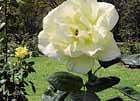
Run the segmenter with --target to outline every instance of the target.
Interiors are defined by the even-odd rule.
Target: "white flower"
[[[47,16],[44,18],[43,23],[43,29],[39,34],[38,39],[39,37],[39,43],[38,48],[39,46],[40,51],[49,57],[67,57],[69,62],[68,63],[68,70],[75,72],[84,73],[86,73],[91,69],[95,59],[98,59],[104,61],[109,61],[114,59],[120,56],[120,52],[114,40],[113,36],[111,32],[112,28],[116,25],[117,22],[119,17],[114,5],[108,3],[102,2],[98,2],[95,0],[67,0],[56,8],[49,12]]]

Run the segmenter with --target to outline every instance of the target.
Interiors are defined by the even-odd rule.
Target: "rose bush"
[[[94,63],[95,59],[97,59],[103,61],[110,61],[119,57],[120,57],[120,51],[118,48],[114,39],[111,31],[116,24],[119,18],[118,14],[114,6],[114,5],[108,3],[102,2],[98,2],[95,0],[68,0],[63,3],[48,13],[48,14],[43,20],[43,29],[39,34],[38,38],[39,42],[38,46],[41,52],[49,57],[55,57],[59,58],[66,57],[68,60],[68,70],[74,72],[82,73],[84,74],[88,72],[92,67]]]
[[[28,48],[20,46],[15,49],[15,54],[14,61],[6,54],[8,59],[6,63],[5,55],[1,54],[0,57],[0,101],[28,101],[28,98],[25,96],[28,94],[25,88],[30,85],[32,88],[33,92],[35,92],[36,91],[34,83],[30,80],[27,79],[27,78],[31,73],[36,72],[34,68],[34,61],[31,61],[27,60],[29,57],[29,52]],[[4,45],[3,43],[2,45]]]

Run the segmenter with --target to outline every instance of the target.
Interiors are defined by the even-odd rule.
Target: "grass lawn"
[[[49,59],[45,57],[38,57],[30,59],[35,61],[35,65],[36,73],[31,74],[28,79],[32,80],[35,83],[36,89],[37,90],[36,93],[32,93],[31,89],[30,87],[26,88],[30,95],[28,96],[29,100],[30,101],[41,101],[41,96],[47,86],[47,76],[52,73],[56,71],[66,71],[66,61],[59,61],[51,59]],[[99,76],[117,76],[121,78],[121,82],[120,83],[121,85],[125,85],[134,87],[138,91],[140,91],[140,69],[129,69],[124,67],[119,64],[115,65],[114,65],[109,68],[105,69],[101,69],[97,74]],[[124,101],[133,101],[124,96],[116,90],[110,89],[107,90],[103,90],[105,91],[98,93],[98,94],[102,100],[103,101],[107,100],[109,98],[116,96],[120,96],[124,98]]]

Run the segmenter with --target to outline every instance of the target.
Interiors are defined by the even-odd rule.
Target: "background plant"
[[[32,89],[35,93],[35,87],[32,81],[27,80],[28,75],[33,72],[35,72],[34,68],[33,67],[34,63],[35,62],[31,61],[30,62],[25,59],[27,59],[29,54],[28,49],[24,48],[21,47],[21,50],[19,52],[16,48],[16,52],[14,53],[16,58],[12,59],[8,56],[10,56],[8,45],[9,40],[8,39],[8,33],[7,33],[9,28],[8,28],[7,9],[9,7],[8,5],[8,1],[6,0],[5,1],[1,1],[2,3],[0,6],[1,9],[0,12],[4,17],[3,16],[0,20],[1,21],[0,26],[0,101],[14,101],[12,100],[21,101],[26,101],[28,100],[25,95],[27,95],[27,93],[25,87],[29,85],[30,84],[32,88]],[[15,45],[14,47],[16,47]]]
[[[18,56],[16,52],[16,59],[15,57],[13,61],[9,61],[13,59],[9,59],[8,54],[5,53],[1,50],[5,50],[5,47],[2,46],[5,46],[5,43],[2,42],[4,41],[3,37],[1,37],[1,41],[2,40],[0,44],[1,46],[0,64],[0,100],[3,101],[10,101],[14,99],[17,101],[27,101],[27,99],[25,95],[29,94],[26,91],[25,87],[30,85],[31,85],[33,91],[36,92],[35,87],[32,81],[27,80],[28,75],[33,72],[35,72],[34,68],[33,67],[34,63],[33,61],[29,61],[25,60],[28,58],[27,55],[27,54],[20,53],[22,57],[21,58],[19,54]],[[0,34],[2,35],[2,33]],[[24,56],[25,54],[26,56]],[[5,56],[6,55],[8,56]]]
[[[25,87],[30,85],[28,84],[31,84],[31,86],[34,92],[35,92],[35,87],[32,81],[29,81],[26,79],[30,73],[35,72],[34,68],[33,67],[34,63],[33,61],[29,62],[26,61],[26,58],[18,58],[17,56],[17,59],[13,61],[11,61],[5,62],[4,58],[1,58],[0,61],[0,82],[1,94],[0,99],[3,99],[0,101],[7,101],[11,100],[10,101],[14,99],[17,101],[25,101],[28,99],[24,96],[28,94],[26,91]]]

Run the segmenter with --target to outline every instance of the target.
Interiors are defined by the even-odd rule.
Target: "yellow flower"
[[[25,55],[26,57],[29,53],[27,48],[25,47],[19,47],[15,49],[15,57],[23,59],[24,57],[25,59]]]
[[[104,61],[109,61],[114,59],[120,56],[120,51],[117,46],[112,34],[111,31],[113,29],[117,22],[119,18],[118,14],[114,6],[114,5],[108,3],[102,2],[97,2],[97,0],[68,0],[63,3],[48,13],[48,14],[43,20],[43,29],[39,34],[38,38],[39,42],[38,46],[40,51],[49,57],[68,57],[69,62],[68,63],[68,70],[75,72],[83,73],[87,73],[90,70],[94,63],[93,60],[98,59]]]

